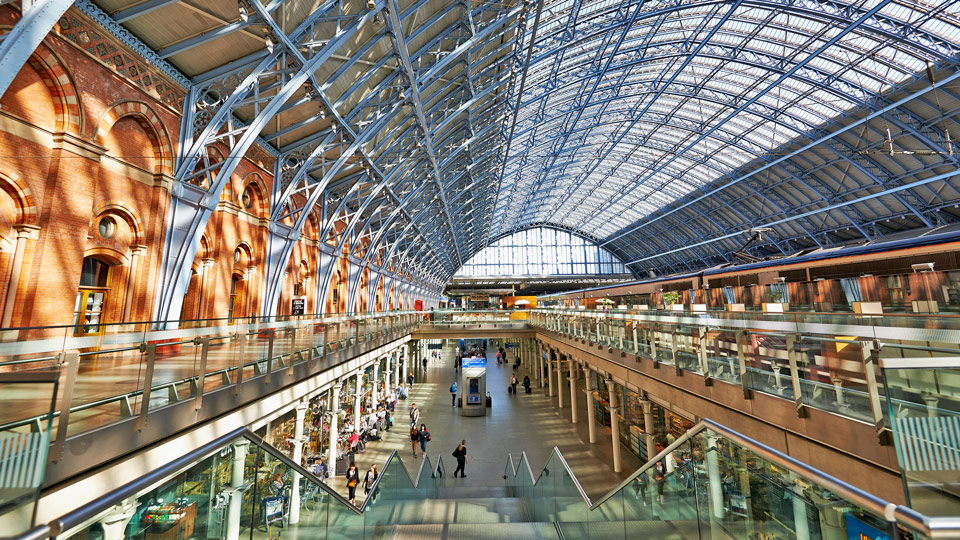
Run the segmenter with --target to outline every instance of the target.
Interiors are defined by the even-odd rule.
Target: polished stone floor
[[[395,450],[412,477],[416,477],[420,464],[413,457],[408,437],[409,406],[415,402],[421,410],[421,423],[426,424],[433,438],[426,449],[433,464],[438,456],[443,460],[448,486],[504,486],[503,474],[509,453],[517,464],[523,452],[527,454],[534,476],[538,474],[549,458],[555,445],[560,450],[590,498],[595,501],[642,465],[626,448],[621,449],[623,473],[614,473],[612,466],[612,441],[609,427],[597,426],[597,443],[589,444],[584,394],[578,391],[579,423],[570,422],[569,386],[565,386],[564,409],[557,409],[557,397],[548,398],[546,388],[538,389],[527,358],[517,373],[521,382],[524,375],[530,375],[534,383],[533,394],[524,394],[521,386],[519,395],[508,394],[507,387],[513,370],[506,365],[498,367],[495,358],[496,344],[488,347],[487,391],[492,395],[492,406],[486,417],[462,417],[458,408],[451,406],[449,386],[458,377],[454,369],[454,341],[446,339],[441,360],[430,359],[426,368],[415,371],[416,379],[408,400],[400,402],[395,413],[396,424],[382,441],[369,444],[365,453],[357,455],[357,464],[363,474],[373,462],[381,469],[391,451]],[[456,464],[451,454],[461,439],[466,439],[468,451],[467,478],[461,479],[451,477]],[[346,494],[343,477],[330,481],[340,492]],[[362,493],[358,493],[357,504],[362,503]]]

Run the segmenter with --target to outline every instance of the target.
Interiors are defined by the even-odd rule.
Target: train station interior
[[[0,540],[484,540],[488,539],[903,540],[960,539],[960,0],[0,0]]]

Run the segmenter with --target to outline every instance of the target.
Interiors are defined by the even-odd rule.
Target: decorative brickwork
[[[105,136],[116,122],[122,118],[132,116],[138,120],[154,141],[154,156],[156,163],[160,164],[161,170],[155,171],[164,173],[172,174],[172,159],[173,153],[170,138],[162,121],[155,112],[145,103],[133,101],[127,101],[115,104],[107,110],[97,126],[95,137],[96,142],[101,146],[106,146]]]
[[[89,54],[121,76],[143,89],[162,103],[179,112],[184,108],[185,90],[155,69],[151,67],[116,39],[77,10],[70,10],[61,20],[59,24],[60,35],[76,44]]]

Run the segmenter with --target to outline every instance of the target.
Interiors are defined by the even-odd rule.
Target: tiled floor
[[[515,463],[519,462],[521,452],[526,452],[534,474],[538,474],[549,458],[554,446],[559,448],[590,498],[595,501],[641,465],[626,449],[622,449],[623,473],[614,473],[612,467],[612,446],[609,428],[597,426],[597,444],[588,444],[584,395],[579,392],[580,422],[575,425],[570,422],[569,387],[565,386],[565,409],[556,408],[557,398],[548,398],[545,389],[534,388],[532,394],[524,394],[521,386],[519,395],[508,394],[507,388],[512,369],[506,366],[497,367],[494,355],[496,346],[492,344],[488,347],[487,389],[492,396],[492,406],[486,417],[463,417],[451,403],[449,386],[457,377],[454,368],[454,341],[446,340],[442,361],[431,360],[426,369],[420,369],[409,399],[401,402],[395,413],[396,424],[382,442],[370,443],[365,453],[357,456],[357,463],[362,473],[374,462],[381,469],[391,451],[395,450],[412,477],[416,476],[419,465],[413,458],[408,437],[408,411],[411,403],[416,403],[421,410],[421,423],[425,423],[432,436],[427,449],[432,463],[439,455],[447,472],[447,484],[453,486],[501,486],[508,453],[513,455]],[[466,439],[468,451],[467,479],[452,479],[452,472],[456,465],[452,452],[461,439]],[[340,492],[346,494],[343,477],[330,480]],[[517,378],[530,373],[522,365]]]

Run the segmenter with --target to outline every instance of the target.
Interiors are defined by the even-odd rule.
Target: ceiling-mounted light
[[[366,6],[368,10],[372,10],[376,9],[376,4],[375,0],[367,0],[366,5]]]
[[[249,19],[249,13],[244,5],[241,4],[239,7],[239,16],[242,22],[246,23]]]
[[[264,38],[265,45],[268,51],[268,52],[272,53],[274,50],[274,44],[269,34],[267,34]]]
[[[405,101],[407,98],[405,92],[406,91],[401,90],[398,97],[401,101]]]

